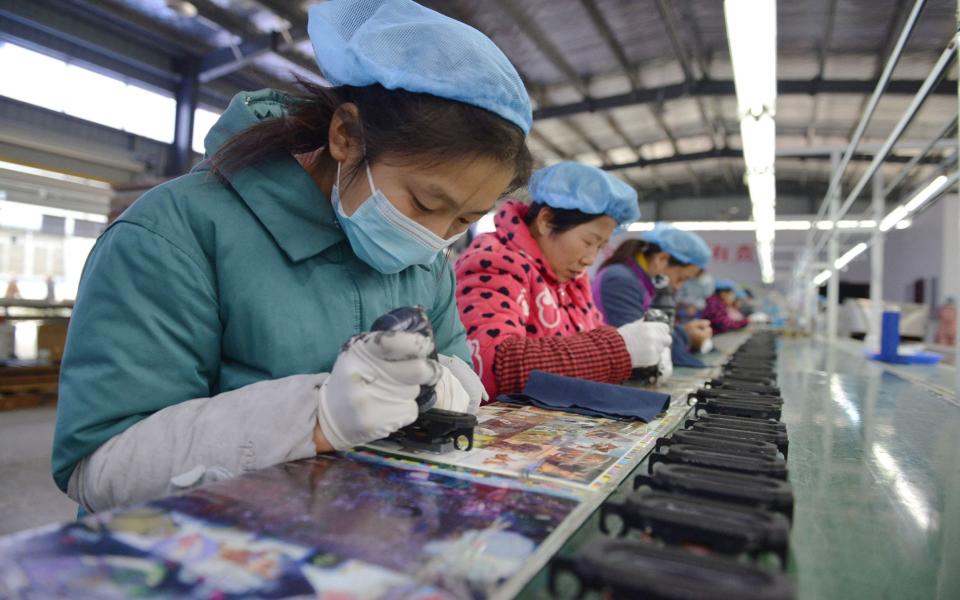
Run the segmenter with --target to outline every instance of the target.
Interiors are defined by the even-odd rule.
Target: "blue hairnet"
[[[630,185],[598,168],[575,162],[561,162],[536,171],[532,176],[528,188],[531,196],[534,201],[559,209],[574,209],[589,214],[605,214],[616,220],[620,226],[637,220],[640,216],[637,193]]]
[[[526,135],[532,126],[532,112],[530,99],[516,70],[499,48],[486,36],[472,27],[408,0],[332,0],[309,7],[308,31],[321,72],[332,85],[364,86],[378,84],[386,88],[428,94],[473,105],[490,111],[518,126]]]
[[[727,291],[727,290],[736,292],[739,287],[735,282],[729,279],[716,279],[714,288],[716,292]]]
[[[667,224],[657,224],[654,230],[642,234],[641,238],[656,245],[679,261],[688,264],[695,265],[702,269],[707,267],[711,257],[711,250],[702,238],[695,233],[679,229]]]

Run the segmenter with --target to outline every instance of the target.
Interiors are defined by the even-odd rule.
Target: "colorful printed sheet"
[[[0,540],[0,597],[59,598],[121,598],[152,595],[203,598],[304,596],[345,600],[355,598],[485,598],[511,577],[579,504],[574,498],[528,489],[514,482],[459,477],[439,469],[401,468],[396,462],[371,456],[326,456],[282,465],[150,503],[144,507],[92,517],[80,522]]]
[[[547,482],[583,491],[595,491],[622,478],[616,476],[643,458],[657,438],[673,430],[689,409],[682,397],[671,403],[671,408],[660,418],[648,424],[637,421],[622,421],[584,416],[538,408],[496,403],[482,407],[478,416],[479,424],[475,431],[474,449],[470,452],[454,451],[441,454],[403,448],[395,442],[383,441],[367,446],[378,451],[438,464],[475,469],[536,482]]]

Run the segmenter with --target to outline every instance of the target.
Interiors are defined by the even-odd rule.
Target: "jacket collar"
[[[540,274],[552,285],[558,285],[557,277],[542,252],[538,244],[531,234],[529,229],[524,220],[530,207],[518,201],[511,200],[504,203],[498,211],[495,218],[496,234],[507,247],[527,256]]]
[[[247,167],[226,177],[227,181],[266,229],[291,261],[298,262],[318,254],[345,238],[335,218],[331,203],[293,156],[282,156]],[[275,90],[262,90],[257,92],[242,92],[234,97],[229,106],[204,140],[208,158],[235,134],[264,120],[283,116],[290,99]],[[196,169],[210,168],[205,160]]]

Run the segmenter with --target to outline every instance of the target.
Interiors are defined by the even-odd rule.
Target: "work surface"
[[[317,589],[348,592],[344,597],[499,597],[546,598],[544,563],[556,552],[569,554],[599,533],[596,508],[607,495],[622,496],[655,438],[679,424],[683,416],[682,391],[699,384],[710,372],[679,370],[670,387],[676,393],[673,412],[644,429],[615,431],[615,424],[548,417],[529,412],[518,421],[496,408],[485,419],[506,452],[452,467],[363,452],[346,457],[313,459],[281,466],[118,515],[0,540],[0,597],[29,580],[45,582],[47,591],[84,591],[103,598],[103,591],[205,595],[200,580],[230,582],[237,594],[256,588],[264,594],[308,594]],[[942,385],[950,379],[951,369],[894,370],[860,358],[858,345],[844,343],[828,353],[820,341],[784,339],[779,367],[791,448],[788,465],[797,500],[788,569],[797,578],[799,598],[960,598],[960,465],[956,441],[960,428],[960,407]],[[562,460],[528,460],[522,455],[540,443],[545,429],[577,439],[597,438],[604,449]],[[723,336],[717,345],[728,350],[745,336]],[[85,560],[77,560],[76,548],[85,548]]]

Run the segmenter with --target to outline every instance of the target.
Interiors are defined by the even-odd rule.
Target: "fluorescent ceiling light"
[[[835,261],[834,265],[836,269],[842,269],[854,259],[867,249],[867,244],[861,242],[845,253]]]
[[[922,190],[916,194],[913,198],[906,203],[905,208],[908,213],[912,213],[925,203],[935,196],[938,191],[945,185],[948,179],[945,175],[941,175],[936,178]]]
[[[774,118],[769,114],[764,114],[759,117],[746,116],[741,122],[741,135],[744,158],[748,174],[757,173],[764,173],[773,169],[775,157],[776,137]],[[748,175],[751,189],[754,184],[752,175]]]
[[[724,14],[731,60],[734,74],[747,183],[751,199],[753,220],[756,224],[757,251],[764,283],[772,283],[774,278],[773,259],[773,244],[775,237],[775,190],[774,167],[776,140],[775,118],[777,53],[776,44],[776,0],[724,0]]]
[[[725,0],[724,13],[735,83],[740,118],[750,115],[757,117],[765,112],[773,116],[777,92],[776,87],[776,0]]]
[[[908,219],[901,219],[895,226],[896,229],[901,230],[908,228],[912,225],[912,220]]]
[[[884,217],[879,226],[880,231],[884,232],[888,231],[896,225],[900,221],[910,213],[906,209],[902,204],[894,209]]]
[[[814,284],[818,287],[822,285],[832,276],[832,271],[828,270],[823,270],[813,280]]]

